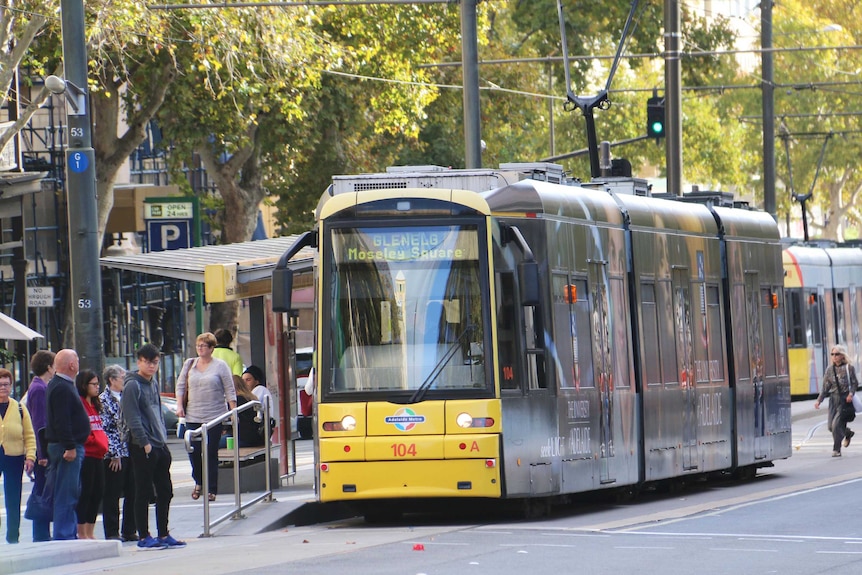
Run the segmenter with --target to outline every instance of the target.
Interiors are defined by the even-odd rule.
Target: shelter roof
[[[277,238],[223,245],[216,245],[121,256],[107,256],[100,259],[101,265],[108,268],[132,271],[170,278],[205,284],[207,301],[212,303],[229,301],[271,293],[271,274],[281,256],[299,236],[286,236]],[[292,261],[291,267],[301,270],[312,266],[313,250],[304,248]]]

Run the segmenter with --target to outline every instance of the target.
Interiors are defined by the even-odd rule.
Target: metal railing
[[[271,422],[268,405],[255,400],[246,403],[209,422],[204,423],[197,430],[186,430],[184,436],[185,449],[189,453],[193,452],[192,441],[201,441],[202,465],[202,486],[204,518],[204,531],[199,537],[210,537],[212,528],[228,519],[246,519],[241,511],[262,500],[269,502],[274,501],[270,476],[271,462]],[[210,522],[209,480],[208,467],[209,458],[208,447],[208,430],[216,426],[221,427],[225,421],[232,421],[233,438],[239,438],[239,413],[248,409],[254,409],[257,413],[254,421],[260,422],[262,416],[265,429],[264,445],[265,467],[265,491],[244,504],[241,498],[239,441],[235,439],[233,451],[234,506],[228,513]]]

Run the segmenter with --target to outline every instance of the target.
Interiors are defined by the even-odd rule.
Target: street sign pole
[[[68,144],[65,156],[71,287],[71,299],[75,348],[79,356],[81,369],[89,369],[101,374],[104,366],[104,344],[101,279],[99,264],[100,247],[98,226],[94,150],[92,146],[87,77],[87,59],[84,24],[83,0],[61,0],[62,29],[64,68],[67,96],[67,112]]]

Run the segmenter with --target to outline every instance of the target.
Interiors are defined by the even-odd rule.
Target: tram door
[[[692,321],[690,303],[690,289],[687,269],[673,269],[674,318],[676,337],[676,352],[678,364],[680,390],[682,394],[683,410],[683,426],[682,435],[683,465],[686,470],[697,469],[699,460],[697,440],[697,394],[693,358]]]
[[[759,277],[757,273],[745,273],[745,302],[746,308],[747,344],[749,352],[751,383],[753,390],[754,428],[754,439],[755,459],[761,459],[767,456],[768,446],[766,435],[764,383],[764,364],[761,326]]]
[[[590,295],[592,300],[591,317],[594,374],[596,385],[599,391],[600,404],[599,423],[600,429],[601,483],[613,482],[615,478],[610,465],[610,458],[614,457],[614,446],[613,435],[614,431],[613,418],[614,407],[613,403],[614,389],[610,332],[610,319],[608,315],[608,278],[606,261],[590,261],[589,266]]]

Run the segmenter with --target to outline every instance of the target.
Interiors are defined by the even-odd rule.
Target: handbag
[[[841,408],[841,412],[842,418],[845,422],[851,422],[855,420],[856,416],[856,410],[852,402],[848,402],[844,401],[846,402],[842,402]]]
[[[858,392],[853,394],[852,403],[855,413],[862,412],[862,398],[860,398]],[[849,369],[849,364],[845,364],[845,368],[847,375],[848,385],[850,384],[851,380]]]
[[[35,489],[32,490],[27,501],[24,516],[27,520],[35,521],[50,522],[53,518],[53,490],[54,472],[50,470],[46,475],[46,479],[43,488],[40,492]]]
[[[188,358],[185,362],[183,366],[179,375],[178,380],[185,377],[186,385],[185,392],[183,396],[182,407],[185,412],[187,409],[189,398],[190,393],[190,389],[188,381],[188,374],[190,370],[196,363],[197,358]]]

